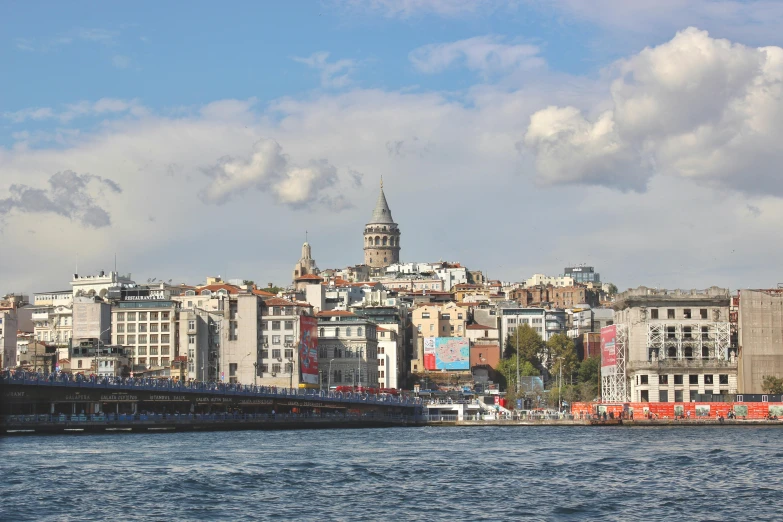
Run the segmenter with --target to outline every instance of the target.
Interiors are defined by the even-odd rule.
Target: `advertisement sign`
[[[615,347],[616,335],[616,326],[614,325],[601,328],[601,371],[602,375],[610,375],[615,373],[617,360]]]
[[[438,370],[470,370],[469,355],[470,351],[469,346],[469,339],[462,337],[437,337],[435,340],[435,368]]]
[[[300,336],[298,348],[299,364],[299,373],[300,383],[317,387],[319,386],[318,349],[317,318],[306,316],[300,316]]]
[[[162,300],[166,300],[170,298],[170,292],[162,289],[133,288],[131,289],[123,289],[121,295],[123,301],[139,301]]]
[[[435,345],[435,337],[425,337],[424,340],[424,348],[423,346],[424,357],[423,355],[425,369],[434,371],[436,368]]]
[[[101,331],[101,303],[89,302],[74,302],[72,311],[73,339],[99,338]]]

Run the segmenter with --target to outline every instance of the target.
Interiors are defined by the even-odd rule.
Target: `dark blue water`
[[[139,434],[7,437],[0,440],[1,486],[0,519],[10,521],[33,520],[505,520],[525,519],[616,520],[783,520],[783,428],[648,428],[522,427],[434,428],[171,434]]]

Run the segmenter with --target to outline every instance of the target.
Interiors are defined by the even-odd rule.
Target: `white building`
[[[16,308],[12,303],[5,301],[0,301],[0,353],[2,353],[2,364],[4,368],[10,368],[14,366],[16,362],[17,352],[17,323]]]
[[[534,274],[533,276],[525,281],[525,286],[527,287],[542,286],[540,285],[546,286],[551,285],[557,287],[569,287],[574,285],[574,281],[573,277],[561,275],[557,276],[548,276],[544,274]]]
[[[131,274],[123,275],[113,271],[108,273],[101,271],[96,275],[84,275],[74,274],[71,285],[74,297],[87,296],[97,296],[106,299],[109,297],[110,290],[115,290],[125,286],[131,286],[135,284],[131,278]]]
[[[376,329],[378,338],[378,345],[377,349],[378,355],[378,386],[381,388],[389,388],[400,389],[402,384],[401,379],[401,371],[403,367],[398,356],[402,348],[399,343],[398,338],[398,332],[378,326]]]
[[[553,335],[566,332],[566,314],[564,310],[549,310],[541,308],[524,308],[517,306],[507,306],[499,306],[500,341],[501,353],[503,353],[508,335],[512,333],[516,328],[525,324],[531,327],[546,343]]]
[[[34,333],[36,340],[63,348],[69,347],[72,334],[73,292],[71,290],[35,293],[33,298],[32,319],[34,327]]]
[[[318,314],[318,337],[319,367],[322,387],[333,386],[379,387],[378,335],[376,323],[350,312],[342,311],[326,311]]]

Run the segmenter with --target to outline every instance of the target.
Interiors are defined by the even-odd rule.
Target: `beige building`
[[[258,361],[257,385],[274,386],[285,388],[319,388],[317,371],[314,375],[306,374],[307,366],[301,356],[301,344],[309,338],[313,339],[316,350],[318,341],[317,322],[313,315],[312,305],[279,298],[270,298],[263,302],[263,325]]]
[[[467,337],[467,308],[452,302],[442,304],[423,304],[413,309],[411,313],[412,335],[412,358],[410,364],[411,373],[420,373],[424,371],[424,339],[431,337]]]
[[[765,376],[783,377],[783,288],[762,290],[739,290],[738,339],[739,349],[738,372],[738,393],[763,394],[762,385]]]
[[[702,394],[737,394],[737,364],[735,350],[730,346],[729,301],[728,290],[714,287],[704,290],[668,290],[640,287],[617,295],[614,305],[618,348],[623,348],[626,362],[627,400],[634,402],[691,402]]]
[[[162,300],[140,300],[120,301],[112,309],[112,344],[130,348],[129,354],[132,361],[133,371],[137,373],[147,370],[156,370],[169,367],[172,359],[176,356],[176,323],[178,311],[177,304],[169,298]],[[72,367],[75,359],[72,355]]]
[[[68,290],[59,291],[35,293],[33,299],[32,319],[34,327],[34,333],[36,340],[60,347],[68,347],[73,334],[73,290]]]

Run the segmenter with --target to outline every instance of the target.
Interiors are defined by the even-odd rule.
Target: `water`
[[[676,519],[699,520],[770,520],[783,518],[779,507],[783,486],[780,470],[783,459],[783,429],[771,427],[671,428],[510,427],[452,428],[434,427],[402,429],[138,434],[8,437],[0,439],[2,474],[1,520],[352,520],[583,520]]]

